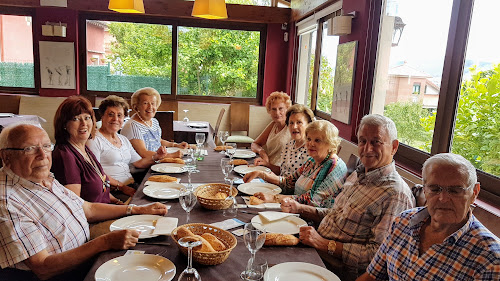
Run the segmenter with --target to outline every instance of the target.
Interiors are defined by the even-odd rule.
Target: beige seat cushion
[[[226,141],[226,143],[232,143],[230,142],[237,143],[251,143],[255,140],[250,137],[246,136],[242,136],[234,135],[235,136],[230,136]]]

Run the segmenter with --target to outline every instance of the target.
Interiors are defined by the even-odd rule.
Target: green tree
[[[472,77],[468,80],[464,81],[462,85],[453,138],[452,152],[462,155],[470,161],[478,168],[494,175],[500,176],[500,64],[493,66],[492,70],[482,71],[478,71],[475,66],[471,68]]]
[[[405,102],[395,102],[385,106],[384,115],[392,119],[395,123],[397,128],[399,141],[410,146],[419,148],[425,150],[425,141],[429,140],[433,136],[424,128],[424,120],[429,117],[429,112],[427,109],[423,109],[421,103]]]

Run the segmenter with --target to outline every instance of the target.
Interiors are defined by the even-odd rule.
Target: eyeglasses
[[[444,190],[451,196],[461,196],[468,190],[473,186],[466,187],[456,186],[443,187],[438,185],[424,185],[425,190],[432,196],[442,194],[440,193]]]
[[[39,149],[41,149],[45,152],[48,153],[53,151],[55,146],[53,146],[55,145],[51,143],[49,144],[45,144],[41,146],[30,146],[23,148],[5,148],[2,150],[9,150],[20,151],[24,151],[24,154],[28,155],[32,155],[38,152]]]

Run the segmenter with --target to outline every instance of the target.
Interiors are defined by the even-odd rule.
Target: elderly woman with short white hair
[[[185,141],[179,144],[161,139],[162,132],[158,120],[154,116],[161,103],[161,95],[153,88],[148,87],[137,90],[131,97],[131,106],[136,112],[125,124],[120,133],[129,139],[133,147],[142,158],[149,158],[153,157],[160,146],[170,147],[187,148],[188,145]]]
[[[249,182],[258,176],[268,182],[281,186],[284,194],[295,194],[291,196],[283,195],[274,195],[270,193],[257,193],[253,195],[265,202],[278,202],[290,197],[299,203],[321,208],[328,208],[332,206],[336,197],[341,190],[347,174],[347,168],[343,160],[336,155],[337,149],[340,142],[338,135],[338,129],[330,122],[323,120],[311,122],[306,129],[306,146],[309,158],[299,169],[289,176],[280,176],[262,171],[256,171],[246,174],[243,180]]]

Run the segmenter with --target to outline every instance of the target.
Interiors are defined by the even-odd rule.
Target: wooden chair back
[[[174,140],[173,123],[174,117],[174,112],[172,111],[157,111],[155,117],[157,119],[162,130],[162,138],[163,140],[172,141]]]
[[[233,132],[246,132],[247,137],[249,134],[249,104],[247,103],[235,102],[231,102],[230,109],[230,135],[233,135]]]
[[[221,122],[226,109],[222,108],[221,109],[217,120],[214,131],[212,138],[213,137],[214,142],[216,142],[218,132],[220,125]]]

